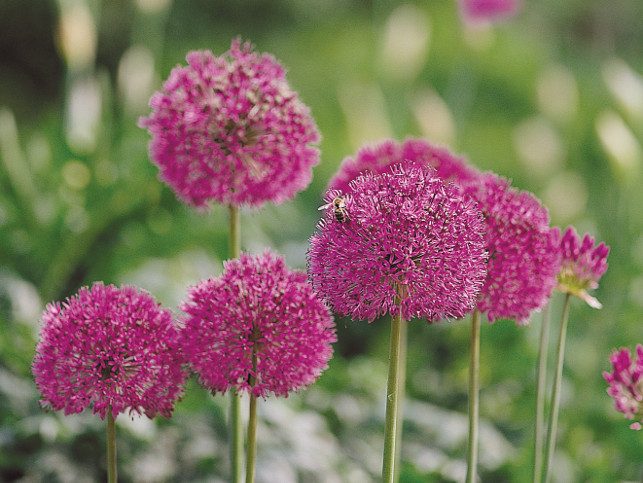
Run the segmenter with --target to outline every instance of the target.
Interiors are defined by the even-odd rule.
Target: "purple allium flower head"
[[[463,159],[453,155],[447,149],[433,145],[421,139],[408,139],[401,143],[391,140],[387,140],[372,146],[367,146],[360,149],[355,157],[348,157],[343,160],[337,172],[329,183],[328,190],[337,190],[348,194],[350,182],[366,171],[377,174],[390,171],[391,167],[402,162],[415,164],[434,168],[438,177],[446,181],[452,181],[457,184],[474,180],[479,173]]]
[[[175,401],[181,395],[186,373],[181,366],[182,358],[179,349],[178,332],[173,324],[171,313],[159,305],[152,296],[131,286],[116,287],[98,282],[90,288],[81,288],[77,294],[60,303],[49,304],[42,315],[42,328],[32,368],[36,384],[43,395],[42,404],[55,410],[63,409],[66,414],[78,413],[91,406],[93,412],[104,418],[109,408],[114,417],[127,410],[152,417],[158,414],[170,417]]]
[[[459,4],[462,17],[466,20],[471,22],[484,21],[492,21],[510,17],[516,14],[522,4],[519,0],[459,0]]]
[[[329,203],[339,196],[345,203],[345,221],[339,221],[334,205],[327,209],[312,238],[309,250],[309,272],[315,289],[338,314],[371,321],[385,313],[399,314],[400,298],[403,317],[407,320],[417,317],[431,321],[451,317],[461,317],[473,308],[485,277],[486,253],[484,246],[484,221],[474,202],[463,197],[459,189],[437,178],[433,169],[410,163],[393,166],[390,171],[378,174],[366,172],[350,183],[349,195],[343,197],[339,191],[330,191],[326,197]]]
[[[549,228],[549,219],[547,211],[533,195],[511,188],[508,181],[491,173],[481,174],[478,181],[465,186],[465,192],[476,200],[486,219],[486,244],[489,255],[488,275],[480,296],[478,308],[481,312],[486,312],[488,319],[492,322],[499,318],[514,318],[518,324],[526,324],[531,312],[542,307],[549,298],[556,283],[556,277],[560,264],[557,246],[558,240],[557,232]]]
[[[587,290],[598,288],[598,282],[608,268],[607,259],[609,252],[609,247],[602,242],[596,246],[594,238],[587,234],[581,239],[573,227],[568,227],[560,240],[560,249],[562,260],[560,270],[558,274],[558,290],[577,296],[594,308],[601,308],[602,306],[598,300],[587,293]]]
[[[607,392],[614,400],[616,410],[624,414],[626,418],[636,421],[629,426],[633,429],[638,430],[642,428],[641,423],[643,423],[643,345],[637,343],[636,350],[636,360],[633,360],[628,348],[622,348],[611,355],[610,360],[613,369],[612,373],[604,372],[603,375],[609,386]]]
[[[258,206],[269,201],[277,203],[290,199],[310,183],[313,166],[319,162],[319,152],[313,145],[319,142],[319,134],[308,109],[288,85],[283,68],[271,55],[253,53],[252,45],[236,39],[226,54],[217,58],[209,51],[194,51],[187,54],[188,66],[178,66],[172,70],[161,91],[155,93],[150,100],[151,115],[140,120],[140,126],[148,129],[152,136],[150,147],[151,158],[160,169],[160,176],[184,202],[201,208],[211,201],[234,205]]]
[[[185,314],[182,335],[186,356],[204,386],[214,392],[225,392],[230,389],[250,392],[256,396],[266,397],[269,393],[286,397],[289,391],[298,389],[313,383],[326,368],[332,355],[331,343],[336,341],[334,322],[328,309],[312,290],[305,273],[289,270],[282,258],[267,252],[258,256],[242,254],[240,258],[226,262],[224,272],[220,277],[203,281],[190,289],[188,299],[181,307]],[[256,368],[252,362],[256,354]]]

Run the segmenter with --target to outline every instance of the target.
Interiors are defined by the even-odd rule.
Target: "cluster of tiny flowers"
[[[64,409],[65,414],[79,413],[90,406],[103,419],[109,409],[114,417],[127,410],[152,417],[158,414],[169,417],[182,390],[186,374],[182,368],[177,331],[173,324],[170,312],[159,306],[151,295],[128,286],[118,287],[96,283],[90,288],[81,288],[79,292],[62,303],[49,304],[43,314],[41,334],[32,368],[36,384],[43,395],[42,404],[55,410]]]
[[[587,290],[598,288],[598,282],[608,268],[607,259],[609,252],[609,247],[602,242],[596,246],[594,238],[587,234],[581,239],[573,227],[568,227],[560,240],[560,251],[562,259],[560,271],[558,275],[558,289],[563,292],[578,296],[594,308],[601,308],[600,302],[588,294]]]
[[[310,183],[313,166],[319,162],[319,152],[313,145],[319,141],[319,134],[308,109],[288,85],[283,68],[271,55],[254,53],[251,44],[234,40],[227,55],[216,57],[209,51],[192,51],[187,56],[188,65],[175,67],[161,90],[150,99],[151,115],[140,120],[140,125],[151,132],[150,156],[160,169],[160,176],[184,202],[200,208],[210,201],[234,205],[258,206],[268,201],[278,203],[291,198]]]
[[[411,163],[394,166],[387,172],[377,174],[366,172],[350,183],[349,194],[345,199],[345,217],[338,217],[331,200],[339,196],[338,192],[329,192],[327,200],[330,205],[311,239],[309,253],[309,271],[314,287],[338,314],[371,321],[387,313],[398,314],[400,305],[404,319],[425,318],[430,321],[452,317],[462,317],[475,306],[477,296],[485,278],[486,254],[484,246],[484,221],[474,202],[463,198],[458,188],[448,185],[436,177],[432,169]]]
[[[622,348],[611,355],[610,360],[613,370],[611,373],[605,371],[603,375],[609,385],[608,389],[608,393],[614,400],[616,410],[624,414],[626,418],[636,421],[629,426],[633,429],[638,430],[642,429],[643,417],[643,345],[637,343],[636,350],[636,360],[633,360],[628,348]]]
[[[517,13],[520,7],[520,0],[460,0],[459,3],[461,13],[464,19],[470,21],[493,20],[510,17]]]
[[[343,160],[338,171],[329,183],[328,190],[336,190],[346,193],[350,190],[350,182],[366,171],[377,174],[389,171],[392,166],[402,162],[415,164],[419,166],[429,166],[435,169],[438,177],[446,181],[461,183],[474,180],[477,176],[477,171],[468,165],[466,161],[453,155],[446,149],[435,146],[421,139],[408,139],[402,143],[391,140],[387,140],[373,146],[367,146],[360,149],[355,157],[348,157]]]
[[[332,355],[331,343],[336,341],[334,323],[328,309],[314,294],[305,273],[289,270],[283,259],[267,252],[259,256],[242,254],[240,258],[226,263],[224,272],[220,277],[202,282],[189,290],[189,299],[181,307],[185,313],[182,337],[186,357],[204,386],[214,392],[225,392],[231,389],[250,392],[254,395],[264,397],[271,393],[280,396],[313,383],[326,368]]]
[[[489,254],[488,275],[480,296],[478,308],[481,312],[486,312],[490,322],[500,318],[515,319],[518,324],[525,324],[533,310],[539,309],[547,302],[556,283],[556,277],[560,264],[557,232],[549,228],[549,219],[547,211],[533,195],[511,188],[508,181],[488,172],[480,176],[476,182],[466,184],[465,191],[477,201],[486,219],[486,246]]]

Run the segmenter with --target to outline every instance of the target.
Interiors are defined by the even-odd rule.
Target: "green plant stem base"
[[[399,388],[401,383],[400,378],[401,357],[400,356],[403,318],[402,318],[401,309],[399,314],[391,319],[391,329],[389,359],[389,367],[387,387],[386,413],[385,420],[385,434],[383,460],[382,475],[383,481],[387,483],[394,483],[396,471],[396,447],[398,435],[397,424],[398,426],[398,414],[399,400],[400,393]]]
[[[243,467],[243,428],[241,416],[241,397],[233,391],[229,395],[230,405],[230,448],[231,470],[231,479],[233,483],[239,483],[242,481]],[[234,259],[239,257],[240,253],[240,221],[239,208],[231,205],[229,207],[229,259]]]
[[[107,418],[107,461],[108,483],[117,483],[116,444],[115,425],[115,421],[110,407],[108,407]]]
[[[479,387],[480,365],[480,313],[477,309],[472,313],[471,324],[471,347],[469,373],[469,433],[467,457],[467,469],[466,482],[471,483],[475,482],[477,471],[478,443],[479,407]]]
[[[552,391],[550,417],[548,427],[547,441],[543,471],[543,482],[548,482],[551,474],[551,465],[555,451],[558,418],[561,388],[566,336],[568,321],[571,295],[566,293],[560,327],[557,351],[557,363],[555,377]]]
[[[549,341],[550,309],[549,304],[543,309],[540,335],[538,359],[536,399],[536,415],[534,445],[534,461],[533,465],[534,473],[533,483],[539,483],[542,477],[543,452],[545,415],[546,378],[547,368],[547,361]]]

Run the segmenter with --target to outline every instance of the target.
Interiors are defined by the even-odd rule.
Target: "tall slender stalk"
[[[240,219],[239,208],[230,204],[229,209],[229,258],[232,259],[238,258],[240,254]]]
[[[257,397],[251,393],[250,396],[249,415],[247,435],[247,448],[246,471],[246,483],[254,483],[255,471],[256,449],[257,414]],[[255,375],[257,370],[257,356],[256,341],[253,347],[252,358],[253,371]],[[256,381],[256,375],[250,377],[250,385],[252,389]]]
[[[231,391],[229,396],[230,400],[230,425],[231,445],[230,449],[231,467],[231,475],[233,483],[240,483],[242,479],[243,461],[242,463],[243,449],[243,431],[240,402],[241,398],[235,391]],[[229,209],[229,258],[232,259],[238,258],[240,254],[240,231],[239,208],[230,204]]]
[[[546,386],[547,360],[549,340],[550,312],[548,303],[543,310],[540,334],[537,375],[536,402],[536,415],[534,445],[534,472],[533,483],[539,483],[542,477],[543,452],[544,432],[544,422]]]
[[[401,359],[400,355],[402,328],[404,322],[400,303],[399,314],[392,318],[391,325],[390,347],[389,354],[389,364],[385,424],[385,435],[382,474],[383,483],[394,483],[396,472],[396,451],[398,432],[397,428],[398,424],[399,390],[401,385],[400,376]]]
[[[107,463],[108,483],[116,483],[117,481],[116,445],[115,426],[115,421],[110,407],[108,407],[107,414]]]
[[[247,449],[246,472],[246,483],[254,483],[255,475],[256,445],[257,417],[257,397],[253,394],[250,395],[249,415],[247,437]]]
[[[562,372],[564,359],[565,345],[571,296],[570,294],[566,294],[564,303],[559,335],[557,350],[557,364],[551,400],[551,405],[548,429],[548,433],[543,474],[543,481],[548,483],[550,475],[551,464],[555,450],[557,428],[560,398],[560,392],[562,380]]]
[[[401,466],[402,434],[403,430],[404,414],[405,389],[407,352],[408,340],[408,323],[403,322],[401,328],[399,357],[400,359],[400,364],[398,380],[399,402],[396,426],[396,439],[397,443],[395,449],[395,460],[394,481],[399,481]]]
[[[467,457],[467,471],[466,482],[471,483],[475,482],[477,471],[478,445],[479,411],[480,345],[480,313],[476,308],[472,314],[471,323],[471,345],[469,375],[469,433]]]

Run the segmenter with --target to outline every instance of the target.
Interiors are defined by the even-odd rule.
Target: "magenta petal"
[[[402,312],[405,319],[425,318],[429,321],[462,316],[472,310],[485,277],[487,254],[484,247],[484,221],[474,202],[464,198],[458,187],[446,184],[436,176],[432,168],[408,161],[379,173],[366,171],[351,182],[343,199],[345,206],[345,220],[337,216],[336,210],[330,205],[310,241],[309,258],[309,273],[315,289],[338,314],[371,321],[387,313],[396,314],[399,309],[398,292],[403,292]],[[330,191],[326,202],[342,193]]]
[[[500,318],[515,319],[518,324],[526,324],[532,311],[540,309],[548,300],[556,283],[556,277],[560,264],[560,257],[557,249],[559,236],[557,231],[549,228],[549,219],[547,211],[533,195],[513,189],[508,181],[491,173],[482,174],[477,180],[465,184],[465,192],[477,201],[485,217],[487,229],[486,243],[489,254],[488,275],[481,293],[478,309],[486,313],[490,322]]]
[[[182,305],[184,326],[182,337],[186,356],[203,385],[214,392],[225,392],[231,389],[251,392],[255,395],[264,397],[272,393],[278,396],[287,396],[289,391],[296,390],[313,383],[327,367],[333,351],[331,343],[336,341],[334,322],[327,307],[316,297],[304,273],[289,270],[282,258],[267,252],[258,256],[242,254],[240,258],[226,262],[224,272],[220,277],[203,281],[190,289],[187,300]],[[253,370],[253,349],[257,355],[257,370]],[[250,375],[257,379],[253,387],[250,383]]]
[[[634,421],[630,426],[631,429],[637,430],[641,429],[641,422],[643,422],[643,345],[637,343],[635,359],[627,348],[622,348],[614,352],[610,357],[610,361],[612,365],[612,373],[604,372],[603,376],[608,384],[607,392],[614,400],[615,409],[624,414],[626,418]]]
[[[512,16],[517,13],[521,5],[518,0],[459,0],[460,9],[463,17],[467,20],[472,21],[490,20],[491,21]]]
[[[599,302],[585,293],[587,289],[597,289],[599,281],[608,268],[607,259],[610,249],[602,242],[596,246],[594,238],[587,234],[581,239],[573,227],[568,227],[561,238],[559,250],[561,254],[561,268],[558,276],[559,288],[563,291],[579,296],[591,306],[597,308],[593,301]]]
[[[280,203],[293,197],[311,182],[313,168],[319,161],[318,143],[319,134],[308,109],[288,85],[283,68],[271,55],[254,53],[251,44],[234,40],[228,53],[216,58],[210,51],[192,51],[187,56],[188,65],[175,67],[161,90],[150,99],[151,115],[140,119],[140,126],[148,129],[152,137],[149,149],[152,160],[160,168],[160,176],[175,192],[181,200],[193,206],[202,207],[212,201],[224,204],[258,206],[266,202]]]
[[[64,410],[65,414],[78,413],[89,407],[103,419],[109,406],[113,415],[128,412],[143,413],[150,417],[160,414],[169,417],[182,390],[186,374],[181,365],[183,360],[178,343],[178,333],[174,326],[170,312],[162,307],[147,293],[130,286],[117,287],[96,282],[91,288],[81,288],[78,293],[61,304],[57,302],[48,305],[42,316],[42,328],[32,368],[36,383],[43,396],[42,405],[57,410]]]
[[[448,182],[453,182],[457,184],[475,179],[477,171],[462,158],[456,157],[444,148],[436,146],[422,139],[408,139],[401,143],[391,140],[387,140],[374,145],[361,148],[354,157],[348,157],[343,160],[337,172],[329,183],[328,190],[338,190],[346,193],[350,191],[349,184],[360,175],[366,172],[377,174],[388,172],[392,166],[404,162],[434,168],[438,177]]]

